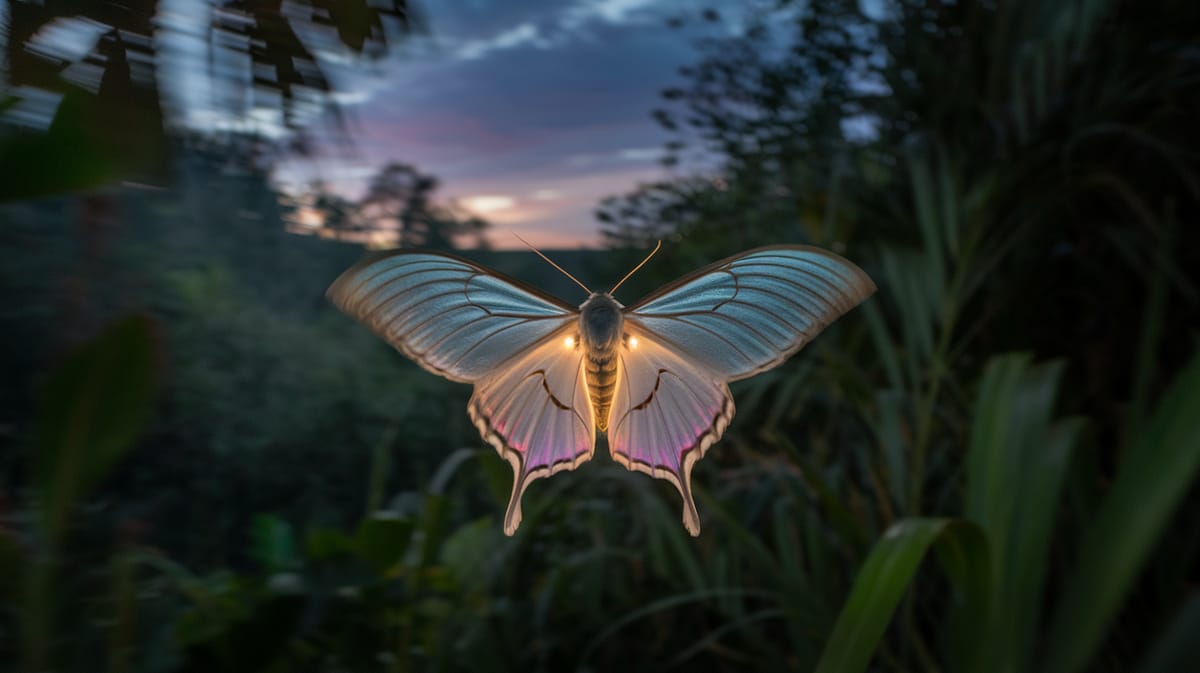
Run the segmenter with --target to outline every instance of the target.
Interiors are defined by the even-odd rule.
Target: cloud
[[[538,27],[532,23],[526,22],[501,32],[487,39],[470,40],[460,45],[454,52],[454,57],[459,60],[467,61],[480,59],[496,51],[506,50],[530,45],[543,48],[550,46],[548,42],[540,37],[540,32]]]
[[[594,214],[595,206],[603,197],[627,192],[640,182],[656,179],[661,176],[657,167],[627,164],[606,170],[596,170],[576,175],[535,173],[485,176],[447,181],[444,186],[447,198],[453,199],[472,194],[528,194],[543,190],[555,193],[559,197],[552,199],[522,198],[510,208],[487,214],[486,219],[497,226],[489,232],[489,237],[495,246],[502,248],[519,248],[521,244],[506,233],[512,227],[536,245],[562,246],[574,244],[599,245],[601,240]],[[551,245],[548,236],[555,242]]]
[[[480,37],[447,37],[445,41],[455,46],[451,52],[455,60],[464,61],[479,60],[496,52],[529,48],[543,50],[569,47],[576,38],[598,24],[613,26],[650,23],[666,17],[670,7],[678,4],[679,0],[582,0],[553,10],[537,12],[533,7],[527,7],[524,13],[508,15],[511,22],[503,27],[496,27]],[[519,7],[521,3],[512,3],[512,7]]]
[[[503,195],[478,195],[463,198],[460,202],[463,206],[481,215],[488,215],[496,212],[513,208],[517,203],[515,199],[509,196]]]
[[[570,31],[596,21],[603,21],[614,24],[642,21],[652,18],[653,14],[648,11],[658,6],[672,4],[661,0],[585,0],[566,9],[563,14],[562,25]]]
[[[330,97],[335,104],[342,106],[347,106],[358,105],[370,101],[373,96],[373,92],[366,88],[360,88],[343,91],[336,91]]]
[[[625,162],[637,162],[654,161],[662,156],[662,147],[648,147],[627,148],[614,151],[576,154],[568,156],[563,160],[569,167],[584,168],[600,165],[610,165]]]
[[[653,146],[655,147],[626,148],[619,151],[618,156],[622,159],[633,161],[651,161],[659,159],[662,155],[663,151],[661,147]]]

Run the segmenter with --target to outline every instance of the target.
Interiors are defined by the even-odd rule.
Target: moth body
[[[580,347],[584,349],[585,373],[590,399],[593,406],[597,429],[602,432],[607,431],[608,419],[616,384],[618,348],[621,344],[621,338],[623,322],[622,305],[607,293],[593,293],[580,308],[579,326],[580,330]]]

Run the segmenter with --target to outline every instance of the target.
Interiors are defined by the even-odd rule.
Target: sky
[[[376,62],[356,60],[330,32],[301,36],[317,55],[333,84],[348,134],[320,132],[334,128],[314,116],[310,129],[315,137],[339,138],[311,157],[286,159],[274,176],[283,187],[297,193],[317,179],[349,199],[361,196],[371,176],[389,162],[407,163],[440,179],[439,200],[453,200],[496,225],[489,237],[496,248],[521,247],[511,229],[539,247],[599,246],[599,226],[592,213],[603,197],[631,192],[639,183],[670,177],[659,161],[670,135],[652,119],[652,110],[665,105],[660,90],[683,82],[678,69],[699,59],[697,39],[738,32],[739,22],[759,0],[410,0],[426,28],[417,37],[401,37],[388,57]],[[207,31],[212,5],[198,0],[159,0],[155,17],[158,84],[167,116],[175,123],[206,130],[233,129],[280,137],[287,133],[277,100],[247,101],[227,93],[250,90],[250,66],[244,44],[224,43],[236,37]],[[98,70],[83,60],[108,27],[72,17],[51,24],[31,40],[30,48],[73,64],[63,75],[87,87],[98,83]],[[20,108],[8,111],[7,117],[27,116],[30,125],[49,122],[59,98],[25,91]],[[224,88],[223,79],[209,77],[209,58],[217,71],[241,84]],[[718,10],[721,21],[702,21],[703,9]],[[671,19],[683,19],[682,28],[667,25]],[[308,108],[316,116],[323,108],[316,103]]]
[[[729,30],[748,0],[721,0],[701,4],[690,0],[438,0],[418,4],[428,26],[428,35],[408,42],[367,77],[359,67],[341,81],[343,110],[347,113],[352,144],[311,160],[291,160],[277,175],[283,183],[301,184],[317,178],[348,196],[359,196],[371,174],[390,161],[409,163],[441,179],[440,198],[452,198],[496,225],[489,237],[496,247],[520,247],[510,228],[539,247],[596,246],[600,240],[593,212],[601,197],[629,192],[640,182],[668,177],[658,161],[669,135],[652,120],[651,110],[664,104],[658,92],[681,81],[677,69],[699,58],[693,41],[702,34]],[[713,25],[698,20],[701,6],[720,9],[730,21]],[[690,19],[681,30],[667,26],[668,19],[683,16]]]

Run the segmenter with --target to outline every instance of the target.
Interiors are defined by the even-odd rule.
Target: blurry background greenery
[[[664,155],[680,177],[606,200],[597,211],[610,251],[552,253],[589,279],[615,278],[660,237],[666,250],[631,283],[627,299],[702,264],[754,245],[803,241],[833,249],[864,265],[881,291],[782,368],[737,385],[738,419],[694,475],[705,530],[697,541],[685,536],[671,489],[603,459],[532,487],[519,535],[506,539],[498,523],[512,475],[467,423],[468,390],[424,373],[325,303],[323,288],[355,259],[381,219],[391,219],[407,245],[476,246],[486,225],[436,198],[437,179],[402,163],[384,168],[360,203],[321,192],[302,204],[271,184],[270,166],[304,146],[301,124],[286,143],[242,134],[196,135],[165,122],[146,39],[157,3],[18,2],[8,5],[4,110],[25,110],[38,91],[61,96],[43,130],[9,122],[0,138],[0,289],[0,662],[7,671],[689,670],[1182,671],[1200,662],[1200,495],[1195,478],[1200,467],[1200,230],[1200,6],[1188,0],[781,2],[756,8],[741,35],[707,40],[654,115],[671,136]],[[270,64],[282,119],[300,120],[306,106],[329,107],[334,88],[297,35],[324,29],[365,62],[421,27],[407,4],[312,0],[288,5],[225,0],[212,29],[243,37],[252,62]],[[23,46],[46,23],[73,15],[107,27],[87,86]],[[468,254],[551,289],[570,288],[530,255],[477,250]],[[315,209],[325,220],[327,237],[295,236],[286,229]]]

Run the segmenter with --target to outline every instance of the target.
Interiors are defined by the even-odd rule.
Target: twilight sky
[[[680,81],[677,68],[698,58],[692,43],[698,35],[729,30],[751,0],[510,0],[428,0],[419,4],[430,34],[410,42],[368,76],[350,68],[341,82],[353,145],[319,159],[292,162],[279,173],[282,182],[304,182],[317,177],[346,194],[358,197],[370,175],[390,160],[410,163],[442,179],[441,198],[454,198],[497,225],[490,237],[499,248],[521,245],[507,232],[511,228],[542,248],[597,244],[599,237],[592,211],[601,197],[630,191],[639,182],[667,175],[657,162],[667,135],[652,121],[651,111],[663,103],[657,92]],[[721,9],[725,22],[705,25],[697,20],[700,7]],[[685,15],[689,20],[684,30],[667,27],[667,19]]]

